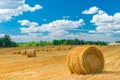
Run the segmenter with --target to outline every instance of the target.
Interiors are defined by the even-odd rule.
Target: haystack
[[[71,50],[67,57],[67,65],[68,67],[72,74],[73,73],[80,74],[84,74],[97,73],[102,72],[102,71],[104,67],[104,58],[102,52],[97,48],[93,46],[81,46],[83,47],[78,47]]]
[[[36,57],[36,53],[34,49],[31,49],[27,50],[26,55],[27,53],[27,57]]]
[[[26,50],[22,50],[19,52],[23,55],[26,55]]]

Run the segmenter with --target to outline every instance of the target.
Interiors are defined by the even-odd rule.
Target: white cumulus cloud
[[[97,36],[101,36],[101,39],[98,40],[104,39],[103,40],[111,41],[115,41],[119,39],[120,39],[118,36],[120,35],[120,12],[117,12],[112,15],[109,14],[99,8],[95,7],[91,7],[91,8],[88,9],[90,10],[86,10],[81,13],[86,14],[93,14],[93,16],[90,22],[95,26],[95,29],[93,30],[89,30],[90,35],[96,35],[96,37],[97,39]]]
[[[50,23],[41,25],[39,28],[41,31],[47,31],[51,32],[57,30],[64,30],[78,28],[79,26],[83,26],[84,25],[84,21],[85,20],[81,19],[77,21],[67,20],[62,19],[64,20],[56,20]]]
[[[90,8],[88,9],[90,10],[86,10],[81,13],[86,14],[94,14],[91,21],[90,22],[94,24],[96,26],[96,30],[88,31],[91,33],[114,33],[118,34],[120,31],[120,13],[118,12],[112,15],[110,15],[104,11],[100,9],[95,6]]]
[[[89,10],[86,9],[86,10],[81,13],[83,14],[94,14],[98,12],[99,10],[100,9],[95,6],[92,6],[94,7],[89,8]]]
[[[103,10],[102,14],[99,14],[99,13],[93,16],[92,20],[91,21],[96,27],[96,31],[99,32],[112,32],[116,33],[120,31],[120,13],[116,13],[113,15],[109,15],[105,12]]]
[[[28,12],[28,11],[32,12],[38,9],[42,9],[42,6],[37,4],[33,7],[32,7],[27,4],[25,4],[25,0],[1,0],[0,3],[0,22],[5,21],[6,21],[10,20],[13,16],[17,16],[23,14],[23,12]]]
[[[84,25],[84,21],[85,20],[81,19],[77,21],[67,20],[57,20],[47,24],[42,24],[41,26],[37,25],[39,24],[35,22],[31,22],[27,20],[21,20],[17,21],[22,25],[20,26],[27,26],[29,27],[24,27],[20,28],[21,32],[24,33],[40,32],[47,32],[45,31],[50,32],[54,32],[60,30],[66,30],[78,28],[79,26],[83,26]]]
[[[21,29],[21,33],[28,33],[37,32],[38,30],[38,28],[39,24],[35,22],[31,22],[27,20],[21,20],[17,21],[22,25],[20,26],[30,26],[28,28],[22,27],[24,28],[19,28]]]
[[[49,23],[40,25],[36,22],[31,22],[28,20],[21,20],[17,21],[22,25],[20,26],[24,26],[21,28],[20,27],[21,33],[26,33],[26,35],[13,36],[14,39],[18,39],[16,41],[20,38],[23,39],[20,41],[30,41],[29,38],[34,41],[35,39],[35,41],[38,40],[45,40],[49,41],[47,40],[60,39],[64,39],[70,36],[66,36],[70,34],[72,34],[67,30],[72,30],[77,29],[82,26],[85,25],[84,22],[84,20],[82,19],[77,20],[79,21],[66,20],[62,19],[64,20],[56,20]],[[42,34],[40,35],[37,34]]]

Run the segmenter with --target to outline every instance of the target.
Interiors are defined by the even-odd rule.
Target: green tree
[[[5,35],[1,38],[0,39],[0,47],[16,47],[18,45],[16,43],[12,41],[9,35]]]

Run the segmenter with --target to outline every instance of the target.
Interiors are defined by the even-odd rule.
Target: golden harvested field
[[[105,64],[104,71],[101,73],[97,74],[79,75],[75,74],[71,74],[66,65],[66,59],[67,53],[73,48],[77,46],[49,46],[47,47],[36,47],[18,48],[6,48],[0,49],[0,80],[120,80],[120,47],[99,46],[98,47],[103,52],[105,59]],[[37,52],[37,57],[32,58],[28,58],[26,55],[16,54],[12,54],[17,51],[21,50],[23,49],[35,49]]]

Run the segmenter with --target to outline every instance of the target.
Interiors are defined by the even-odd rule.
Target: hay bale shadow
[[[101,73],[106,74],[118,74],[119,76],[120,72],[120,71],[104,71]]]

